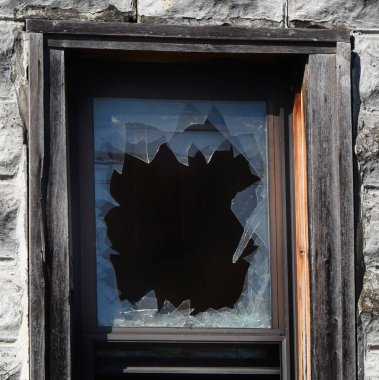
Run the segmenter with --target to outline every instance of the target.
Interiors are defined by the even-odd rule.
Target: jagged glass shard
[[[189,150],[191,146],[191,145],[186,137],[183,133],[175,133],[168,142],[168,145],[171,150],[175,155],[178,161],[184,165],[188,166],[188,162]]]
[[[256,192],[258,185],[254,184],[240,192],[239,191],[233,200],[232,199],[231,209],[238,219],[242,226],[246,225],[247,220],[257,205],[258,199]]]
[[[238,135],[236,138],[238,141],[237,147],[240,147],[241,151],[240,152],[248,159],[249,163],[252,168],[254,172],[258,174],[258,176],[263,177],[265,173],[266,167],[266,161],[265,152],[264,148],[260,147],[260,143],[257,142],[257,132],[255,133]]]
[[[98,202],[96,205],[96,215],[100,218],[104,218],[107,214],[116,204],[112,202],[106,201],[101,201],[103,202]]]
[[[156,313],[158,309],[156,296],[154,291],[153,290],[148,293],[139,301],[135,303],[134,308],[136,310],[154,310]]]
[[[259,227],[259,226],[262,221],[263,213],[267,212],[266,211],[266,203],[262,199],[257,205],[253,212],[250,215],[245,225],[243,233],[239,244],[233,256],[233,262],[235,263],[239,259],[246,247],[255,232]]]
[[[180,163],[182,163],[188,166],[188,157],[190,156],[189,151],[191,145],[195,145],[203,154],[208,164],[210,160],[215,151],[219,149],[221,145],[225,143],[225,138],[221,134],[212,132],[188,131],[182,132],[177,132],[173,134],[168,142],[168,145]]]
[[[271,292],[268,217],[267,166],[267,136],[265,103],[259,102],[237,101],[207,101],[104,98],[94,98],[94,154],[97,278],[98,324],[102,326],[128,326],[205,327],[266,328],[271,327]],[[229,206],[242,228],[241,238],[234,251],[230,251],[230,260],[240,266],[241,259],[248,267],[241,294],[233,307],[211,308],[195,314],[190,299],[184,299],[177,308],[168,300],[162,300],[158,309],[158,298],[153,290],[149,291],[136,303],[121,298],[112,257],[120,254],[113,249],[104,218],[120,206],[110,193],[110,182],[115,173],[122,177],[126,154],[135,157],[148,165],[152,164],[160,149],[165,143],[179,163],[188,168],[200,151],[207,165],[212,165],[216,152],[231,152],[237,161],[240,155],[247,161],[252,175],[256,177],[256,182],[236,193]],[[226,230],[220,229],[219,234],[225,234]],[[215,264],[209,271],[218,269]],[[251,242],[255,248],[251,250]],[[139,260],[132,256],[131,260]]]
[[[185,300],[174,310],[173,314],[177,313],[178,314],[189,317],[193,309],[191,309],[191,304],[190,300]]]
[[[196,107],[195,102],[191,101],[186,101],[183,109],[180,114],[177,125],[176,131],[180,132],[183,131],[191,125],[202,124],[205,122],[207,114],[207,110],[203,111]]]
[[[159,312],[161,313],[159,314],[170,314],[174,312],[175,311],[175,307],[167,300],[165,300],[161,309]]]

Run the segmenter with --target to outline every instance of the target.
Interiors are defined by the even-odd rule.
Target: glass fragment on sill
[[[268,221],[267,165],[267,141],[265,104],[261,102],[159,100],[108,98],[94,98],[95,172],[95,192],[98,324],[102,326],[134,326],[267,328],[271,327],[271,294]],[[242,156],[255,180],[239,190],[231,200],[229,208],[240,225],[240,238],[230,252],[230,265],[244,265],[246,269],[238,299],[230,307],[209,308],[193,307],[183,293],[182,300],[175,298],[176,306],[167,299],[161,300],[162,296],[156,295],[152,279],[135,276],[144,266],[136,260],[129,261],[136,267],[135,273],[125,272],[137,283],[143,283],[140,293],[131,301],[121,294],[121,272],[115,270],[115,266],[122,258],[115,248],[117,242],[112,242],[106,216],[123,207],[118,200],[123,196],[112,190],[112,178],[123,178],[126,165],[133,157],[148,166],[134,164],[141,171],[157,166],[155,162],[163,157],[163,150],[168,158],[171,152],[179,164],[169,161],[181,176],[192,178],[188,171],[195,164],[205,170],[220,161],[221,154],[226,158],[229,151],[237,161]],[[226,234],[225,227],[221,224],[219,234]],[[216,270],[218,265],[215,259],[210,271]],[[226,275],[222,282],[229,281]],[[205,161],[203,165],[199,151]],[[152,234],[155,229],[150,227]]]

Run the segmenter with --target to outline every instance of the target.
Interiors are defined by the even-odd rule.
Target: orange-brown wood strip
[[[309,276],[308,237],[307,187],[307,171],[306,148],[306,133],[304,115],[304,105],[303,92],[299,92],[295,96],[293,112],[293,130],[294,152],[294,177],[295,199],[296,231],[296,258],[297,296],[297,332],[298,362],[298,378],[302,380],[311,380],[310,351],[310,299]]]

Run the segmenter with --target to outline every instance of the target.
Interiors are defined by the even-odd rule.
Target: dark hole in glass
[[[208,165],[202,153],[191,147],[187,166],[179,163],[174,154],[166,144],[162,144],[153,161],[146,163],[131,155],[125,153],[122,173],[114,172],[111,179],[110,188],[111,195],[120,204],[108,212],[105,218],[112,247],[120,255],[112,255],[111,260],[115,270],[121,300],[138,301],[149,291],[155,290],[159,310],[166,299],[177,307],[185,300],[190,300],[193,315],[211,308],[218,309],[225,307],[232,308],[241,295],[249,263],[241,259],[233,263],[232,258],[243,232],[243,228],[231,209],[231,200],[241,191],[259,180],[250,170],[248,161],[241,155],[234,157],[233,149],[216,151]],[[251,240],[244,250],[242,257],[257,249]]]

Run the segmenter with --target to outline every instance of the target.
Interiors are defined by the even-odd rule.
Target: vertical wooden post
[[[312,379],[352,380],[356,378],[355,335],[354,250],[353,203],[353,181],[352,158],[350,84],[350,47],[348,43],[337,42],[337,55],[316,54],[309,56],[307,71],[308,77],[306,114],[308,158],[308,184],[309,246],[311,290],[311,331]]]
[[[69,380],[71,376],[71,353],[70,340],[71,336],[70,315],[70,260],[69,237],[68,172],[68,147],[66,123],[65,76],[65,50],[51,49],[49,53],[50,61],[50,111],[49,138],[50,160],[47,193],[47,238],[49,246],[48,266],[50,293],[49,306],[50,380]]]
[[[304,97],[302,91],[295,95],[293,110],[293,135],[294,157],[294,176],[296,236],[295,246],[296,250],[296,288],[297,310],[297,327],[298,379],[303,380],[311,380],[310,351],[310,295],[308,243],[308,216],[307,193],[307,178],[306,133],[304,115]]]
[[[30,88],[29,101],[29,127],[28,134],[29,156],[29,171],[28,175],[29,181],[28,195],[29,233],[29,305],[30,337],[30,380],[45,380],[45,374],[45,290],[45,255],[46,251],[45,242],[45,217],[44,213],[45,193],[43,181],[45,168],[44,141],[45,116],[44,103],[44,72],[43,33],[31,33],[29,39],[30,47],[29,70],[29,84]]]
[[[341,231],[341,282],[342,304],[342,350],[343,378],[347,379],[357,372],[356,349],[356,325],[355,321],[356,303],[355,299],[354,254],[355,246],[354,237],[353,176],[353,153],[352,130],[351,99],[351,47],[350,42],[337,42],[336,62],[337,84],[337,107],[340,145],[339,156],[340,216],[342,228]]]

